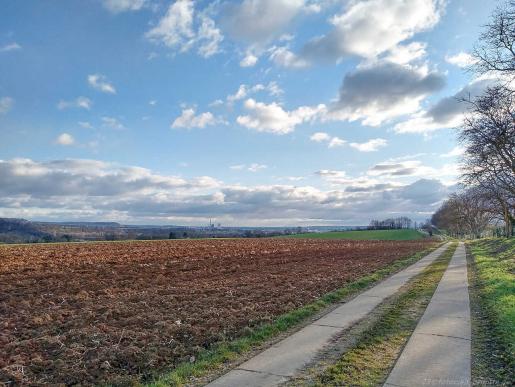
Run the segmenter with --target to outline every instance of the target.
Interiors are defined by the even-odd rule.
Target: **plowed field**
[[[127,383],[148,376],[149,371],[164,370],[195,355],[200,349],[220,340],[240,336],[247,328],[270,320],[282,313],[305,304],[349,281],[430,246],[432,242],[426,240],[395,242],[368,241],[272,239],[244,239],[240,240],[196,240],[5,246],[0,246],[0,382],[11,382],[15,384],[68,384]]]

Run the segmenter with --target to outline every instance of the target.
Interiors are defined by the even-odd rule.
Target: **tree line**
[[[376,230],[397,229],[405,229],[412,228],[413,222],[410,218],[406,217],[398,217],[396,218],[390,218],[383,220],[371,220],[367,228],[371,230]]]
[[[464,97],[459,100],[468,107],[463,124],[459,128],[458,139],[464,149],[461,166],[462,172],[460,190],[448,198],[432,217],[431,221],[434,226],[458,237],[481,237],[489,226],[500,225],[504,236],[509,237],[514,236],[515,215],[515,0],[511,0],[496,9],[480,36],[472,55],[474,60],[469,69],[479,79],[490,79],[489,85],[482,94],[476,97]]]

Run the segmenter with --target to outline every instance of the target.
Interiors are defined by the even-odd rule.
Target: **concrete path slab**
[[[444,252],[448,248],[448,243],[402,271],[384,280],[374,287],[335,309],[331,312],[259,354],[207,385],[217,387],[243,386],[247,387],[262,386],[275,386],[287,380],[315,358],[315,356],[329,344],[334,336],[363,318],[385,299],[393,294],[412,277],[418,274]]]
[[[425,312],[389,376],[384,386],[398,386],[405,387],[429,385],[446,386],[471,386],[471,331],[466,258],[464,244],[460,243]]]
[[[327,343],[336,334],[341,330],[341,328],[326,326],[321,326],[312,324],[307,326],[293,335],[285,339],[275,346],[273,346],[260,355],[254,357],[239,367],[241,369],[269,373],[284,376],[292,376],[297,369],[299,364],[304,364],[310,361],[315,353]]]

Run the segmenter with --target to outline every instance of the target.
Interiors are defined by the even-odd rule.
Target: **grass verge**
[[[291,235],[287,238],[298,238],[321,239],[339,239],[362,240],[417,240],[423,238],[423,234],[416,230],[410,229],[401,229],[399,230],[368,230],[348,231],[334,232],[312,233],[306,233]]]
[[[319,375],[315,379],[313,384],[317,386],[374,386],[383,384],[394,364],[415,328],[419,319],[424,312],[456,248],[455,242],[444,254],[401,289],[400,293],[388,301],[375,321],[362,332],[352,346],[333,364],[328,367]]]
[[[515,377],[515,239],[503,239],[497,238],[474,241],[468,243],[469,286],[471,302],[472,328],[472,380],[474,385],[511,385]]]
[[[233,361],[243,354],[251,350],[282,333],[300,324],[324,309],[335,303],[343,300],[367,288],[390,275],[414,263],[437,248],[436,247],[422,251],[411,256],[397,261],[388,266],[347,284],[343,287],[327,294],[316,301],[282,315],[272,322],[261,326],[247,332],[244,336],[229,342],[223,342],[215,345],[211,348],[200,352],[194,362],[180,364],[173,370],[156,378],[153,382],[146,384],[150,387],[181,386],[195,378],[199,378],[211,372],[222,369],[225,363]]]

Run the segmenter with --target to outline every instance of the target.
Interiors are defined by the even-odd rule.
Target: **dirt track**
[[[90,384],[103,382],[124,383],[146,376],[149,370],[164,370],[181,361],[187,360],[201,348],[219,340],[239,336],[246,326],[255,326],[291,309],[305,304],[352,279],[430,246],[428,241],[393,242],[275,239],[247,239],[243,240],[197,240],[10,246],[0,247],[0,376],[0,382]]]

